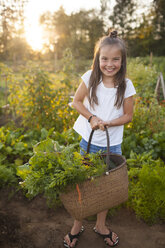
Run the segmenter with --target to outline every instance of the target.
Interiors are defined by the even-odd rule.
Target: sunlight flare
[[[43,37],[42,28],[38,25],[37,24],[37,23],[29,25],[26,26],[25,24],[25,34],[27,41],[32,48],[34,50],[38,50],[38,51],[42,50],[44,41],[43,42]]]
[[[58,10],[61,6],[63,6],[67,14],[69,14],[73,11],[77,11],[81,8],[86,8],[88,5],[88,9],[93,7],[94,8],[99,7],[100,1],[101,0],[97,0],[89,2],[88,0],[79,0],[81,1],[73,0],[68,1],[66,0],[53,0],[55,1],[49,0],[46,1],[42,0],[29,0],[25,10],[25,13],[26,19],[24,23],[25,27],[25,36],[28,43],[32,48],[34,50],[42,51],[43,49],[43,45],[45,41],[44,34],[44,32],[42,28],[39,24],[39,19],[42,14],[47,11],[53,12]]]

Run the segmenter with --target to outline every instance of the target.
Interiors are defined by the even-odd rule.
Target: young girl
[[[76,92],[73,102],[73,106],[80,114],[74,125],[73,129],[83,137],[80,143],[81,150],[81,154],[83,154],[83,150],[87,150],[88,139],[92,129],[96,130],[93,136],[90,148],[90,152],[97,152],[101,150],[106,150],[106,136],[104,130],[104,126],[108,127],[108,129],[110,140],[110,152],[118,154],[121,154],[121,146],[123,135],[123,131],[124,125],[132,120],[133,112],[133,95],[136,94],[135,89],[131,81],[126,78],[126,49],[123,40],[118,37],[116,31],[113,31],[107,36],[100,39],[96,46],[92,68],[92,70],[87,71],[82,77],[82,81]],[[107,210],[97,214],[97,220],[93,231],[102,236],[107,245],[114,246],[118,244],[119,240],[117,234],[109,230],[105,225],[106,217],[108,210]],[[64,246],[69,248],[71,247],[75,247],[78,237],[83,230],[82,223],[75,219],[71,232],[66,235],[64,239]]]

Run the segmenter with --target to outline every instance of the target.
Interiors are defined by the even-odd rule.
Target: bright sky
[[[29,0],[29,1],[25,10],[25,17],[26,15],[25,26],[26,38],[28,42],[32,47],[35,50],[41,50],[42,48],[43,41],[42,36],[42,29],[39,25],[39,16],[43,13],[47,11],[51,11],[52,12],[56,11],[60,8],[61,4],[64,8],[66,13],[69,14],[72,12],[76,12],[76,11],[80,10],[80,8],[88,9],[95,8],[99,9],[100,5],[100,0]]]
[[[41,50],[42,48],[43,42],[44,42],[42,37],[43,37],[42,29],[39,25],[39,18],[41,14],[47,11],[51,11],[52,12],[56,11],[60,8],[61,4],[64,8],[66,13],[69,14],[72,12],[74,12],[78,11],[82,8],[87,9],[97,8],[98,10],[100,7],[100,0],[29,0],[25,10],[25,14],[26,18],[25,23],[25,28],[26,38],[28,42],[32,47],[35,50]],[[109,2],[112,9],[115,3],[115,0],[109,0]],[[149,3],[153,0],[148,0],[145,4],[149,5]],[[140,0],[138,1],[142,2],[144,1]]]

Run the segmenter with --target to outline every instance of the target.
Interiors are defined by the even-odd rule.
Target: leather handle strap
[[[106,158],[107,170],[109,170],[110,162],[110,143],[108,130],[106,126],[105,127],[107,142],[107,151]],[[92,130],[89,137],[87,149],[87,153],[89,153],[90,146],[93,135],[93,134],[95,130]]]

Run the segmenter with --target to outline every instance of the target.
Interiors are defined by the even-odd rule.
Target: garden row
[[[99,158],[97,157],[98,164],[93,163],[93,167],[85,166],[81,166],[82,162],[82,158],[79,154],[79,142],[80,138],[72,129],[73,124],[77,116],[76,111],[69,106],[70,96],[74,93],[79,81],[77,74],[73,72],[73,66],[69,60],[70,65],[54,75],[46,73],[45,71],[35,67],[30,67],[16,75],[11,70],[5,67],[8,72],[8,83],[10,92],[8,98],[13,118],[19,119],[19,123],[15,125],[14,121],[9,122],[6,126],[0,128],[0,187],[12,186],[23,191],[27,197],[33,197],[42,192],[47,198],[51,206],[55,206],[59,201],[59,192],[65,188],[68,184],[74,184],[79,183],[89,177],[99,176],[103,171],[99,166]],[[158,220],[165,220],[165,130],[165,125],[164,121],[165,111],[164,105],[158,103],[154,95],[154,91],[158,74],[155,67],[146,66],[138,59],[130,62],[128,66],[128,76],[134,83],[137,93],[135,100],[133,121],[125,126],[124,139],[122,146],[123,154],[126,157],[129,171],[129,198],[127,205],[133,209],[139,217],[143,218],[146,222],[155,222]],[[89,157],[89,161],[95,161],[95,155]]]

